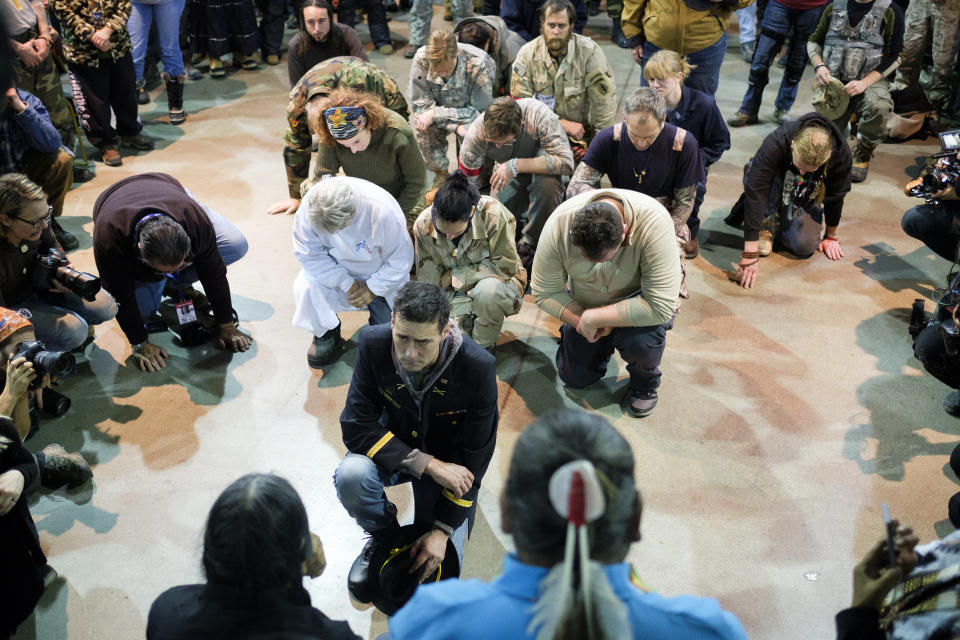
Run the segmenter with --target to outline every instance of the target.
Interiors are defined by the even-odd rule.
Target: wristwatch
[[[140,352],[148,343],[149,345],[149,341],[143,341],[143,342],[136,344],[132,345],[132,348],[134,352]]]

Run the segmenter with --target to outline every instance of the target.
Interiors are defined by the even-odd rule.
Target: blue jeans
[[[72,293],[48,293],[36,294],[16,305],[10,305],[15,309],[25,309],[29,312],[36,336],[48,350],[61,351],[69,351],[78,347],[87,339],[89,326],[103,323],[113,318],[118,310],[118,305],[112,296],[105,290],[101,289],[92,303]]]
[[[163,70],[174,79],[184,73],[183,59],[179,43],[180,17],[185,5],[185,0],[168,0],[160,4],[143,4],[133,1],[128,27],[133,49],[132,53],[137,81],[142,80],[151,24],[156,23],[159,42],[162,53]]]
[[[908,235],[922,242],[939,256],[951,262],[956,260],[957,250],[960,239],[960,205],[950,207],[942,205],[920,204],[909,209],[902,217],[901,226]]]
[[[398,472],[391,473],[382,469],[368,457],[348,452],[334,473],[333,479],[339,500],[361,528],[370,533],[394,526],[396,522],[396,508],[387,498],[382,489],[411,481],[414,495],[415,511],[414,521],[418,523],[433,522],[433,507],[443,488],[427,476],[418,479]],[[466,536],[470,518],[469,517],[450,535],[457,552],[461,568]]]
[[[241,259],[246,253],[248,249],[247,240],[236,226],[222,215],[201,204],[216,231],[217,246],[225,265],[229,265]],[[162,297],[164,287],[172,279],[166,277],[157,282],[135,281],[135,294],[139,311],[142,317],[146,318],[153,315],[159,307]],[[198,281],[199,277],[194,267],[191,266],[177,273],[173,279],[178,281],[181,286],[186,287]]]
[[[789,111],[796,99],[799,84],[807,62],[806,45],[808,38],[818,25],[823,7],[801,10],[790,9],[776,0],[771,0],[765,11],[759,37],[756,43],[748,80],[748,87],[738,112],[753,115],[758,114],[762,99],[763,91],[769,80],[769,68],[780,50],[791,28],[795,30],[790,40],[786,67],[775,102],[775,108],[784,111]]]
[[[720,70],[726,50],[728,37],[725,31],[721,38],[713,44],[697,52],[688,53],[686,57],[689,63],[696,66],[685,81],[683,85],[705,92],[713,97],[718,87]],[[645,42],[642,49],[644,62],[648,60],[659,48],[649,42]],[[641,86],[649,86],[641,73]]]
[[[644,327],[615,327],[610,334],[593,343],[586,340],[573,326],[567,324],[561,325],[561,338],[555,358],[559,376],[566,385],[572,388],[583,388],[600,380],[605,375],[610,358],[615,348],[626,362],[630,380],[631,392],[645,393],[654,392],[660,385],[661,373],[659,367],[665,347],[666,332],[674,326],[672,318],[668,323]]]
[[[752,4],[747,7],[736,11],[739,24],[740,44],[754,42],[756,38],[756,4]]]

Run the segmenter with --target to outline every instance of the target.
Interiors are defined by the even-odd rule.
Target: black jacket
[[[0,474],[17,469],[24,477],[24,491],[13,508],[6,514],[0,517],[0,570],[2,577],[0,585],[0,638],[6,638],[30,615],[44,590],[41,570],[46,563],[28,507],[28,490],[35,481],[39,472],[34,456],[23,446],[18,432],[9,418],[0,417],[0,437],[5,438],[0,456]]]
[[[351,452],[369,457],[381,468],[391,472],[397,471],[414,448],[444,461],[464,466],[474,474],[474,485],[459,499],[444,489],[433,510],[434,519],[455,529],[463,523],[475,501],[484,474],[494,451],[499,414],[495,366],[495,358],[466,336],[433,385],[425,392],[419,408],[398,372],[393,357],[391,325],[385,324],[361,329],[359,340],[359,352],[345,407],[340,418],[344,443]]]
[[[147,640],[206,640],[218,638],[236,640],[360,640],[344,621],[333,621],[311,605],[309,594],[299,585],[286,589],[253,590],[213,584],[199,584],[174,587],[161,594],[153,603],[149,612],[146,635]]]
[[[829,226],[837,226],[840,222],[844,197],[850,191],[851,183],[852,154],[843,135],[833,122],[816,112],[812,112],[780,126],[766,137],[753,158],[745,179],[744,239],[748,241],[757,241],[764,210],[771,198],[779,198],[781,193],[771,194],[771,188],[778,184],[782,185],[782,181],[792,162],[791,143],[800,129],[815,124],[829,131],[833,139],[833,151],[828,161],[824,180],[825,192],[823,203],[825,223]]]
[[[131,344],[141,343],[147,339],[136,301],[135,292],[136,281],[157,282],[163,277],[145,265],[139,258],[136,227],[141,218],[151,213],[165,213],[184,228],[191,241],[191,249],[187,259],[192,263],[209,299],[217,322],[222,324],[232,321],[231,299],[226,267],[218,249],[214,226],[200,204],[188,195],[181,184],[171,176],[160,173],[147,173],[126,178],[107,188],[96,201],[93,212],[93,251],[103,288],[113,295],[119,305],[117,321]]]

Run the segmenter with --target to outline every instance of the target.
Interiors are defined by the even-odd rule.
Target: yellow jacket
[[[684,0],[623,0],[622,29],[631,46],[637,46],[647,41],[659,48],[671,50],[684,55],[702,50],[717,42],[727,30],[732,12],[749,6],[754,0],[718,0],[707,10],[692,9]]]

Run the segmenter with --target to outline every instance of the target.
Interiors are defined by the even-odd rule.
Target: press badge
[[[556,95],[547,95],[543,94],[535,93],[534,98],[546,105],[552,110],[555,108],[556,102]]]
[[[185,325],[197,321],[197,317],[193,302],[192,300],[186,300],[175,305],[178,319],[180,325]]]

